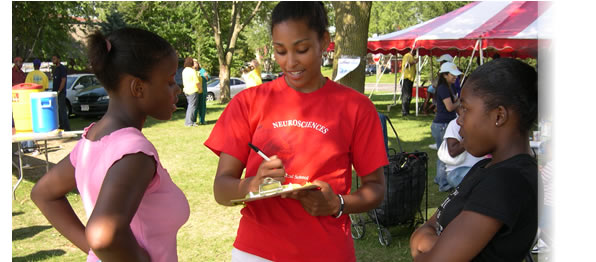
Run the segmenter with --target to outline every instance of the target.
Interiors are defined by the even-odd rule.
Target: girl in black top
[[[492,159],[486,159],[479,162],[472,168],[458,187],[448,197],[429,220],[412,234],[410,241],[411,253],[415,261],[521,261],[530,249],[537,230],[537,163],[530,155],[528,135],[531,126],[537,117],[537,73],[532,67],[518,60],[502,58],[486,63],[473,72],[462,90],[458,121],[465,149],[474,156],[492,155]]]

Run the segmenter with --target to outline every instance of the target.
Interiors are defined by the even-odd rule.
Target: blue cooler
[[[58,113],[57,92],[38,92],[36,93],[31,93],[30,96],[32,119],[32,129],[34,133],[43,133],[52,131],[58,128]]]

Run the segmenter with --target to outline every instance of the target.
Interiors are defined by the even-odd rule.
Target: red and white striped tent
[[[497,52],[501,57],[536,58],[540,49],[550,48],[553,37],[553,13],[552,2],[548,1],[480,1],[473,2],[451,12],[405,29],[368,39],[367,48],[369,53],[396,54],[404,54],[413,49],[417,50],[419,57],[427,55],[438,56],[447,53],[455,57],[478,56],[487,57]],[[326,51],[334,51],[334,43],[331,43]],[[418,106],[416,106],[416,116],[418,113]],[[419,79],[417,75],[418,85],[420,86]],[[395,91],[397,93],[397,79]],[[418,97],[417,91],[414,97]],[[422,63],[416,65],[421,67]]]
[[[541,1],[537,2],[531,1],[487,1],[483,2],[474,2],[446,14],[406,29],[368,39],[368,52],[373,53],[399,53],[403,54],[413,48],[418,49],[419,55],[429,55],[436,56],[446,53],[456,56],[470,56],[475,50],[483,50],[488,53],[497,52],[503,57],[536,57],[539,48],[548,47],[553,37],[553,30],[552,26],[553,13],[552,2]]]

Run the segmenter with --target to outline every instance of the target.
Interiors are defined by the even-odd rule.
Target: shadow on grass
[[[35,184],[46,172],[46,164],[45,160],[40,159],[26,155],[22,155],[23,167],[23,180],[29,181]],[[19,179],[18,164],[18,156],[13,156],[13,161],[17,166],[13,165],[12,168],[12,174],[15,178]],[[49,162],[48,163],[49,170],[57,164]],[[79,194],[76,187],[69,193]],[[13,216],[23,214],[22,212],[13,213]],[[28,164],[28,168],[24,166]],[[50,150],[47,151],[51,152]]]
[[[23,180],[26,180],[35,183],[46,173],[46,164],[45,159],[40,159],[27,155],[23,155],[22,158],[23,164],[22,162],[23,168]],[[18,179],[19,177],[19,173],[18,168],[19,160],[18,156],[13,156],[13,161],[17,166],[13,165],[12,172],[13,176]],[[50,169],[57,164],[48,162],[49,169]]]
[[[13,257],[11,261],[15,262],[39,261],[53,257],[61,256],[67,253],[63,250],[59,249],[54,249],[52,250],[47,250],[39,251],[35,253],[26,256],[20,257]]]
[[[12,217],[17,216],[25,213],[23,212],[19,212],[21,211],[17,212],[12,212],[12,216],[14,216]]]
[[[48,229],[52,228],[52,226],[32,226],[28,227],[15,229],[12,232],[12,241],[20,240],[32,237],[41,232]]]

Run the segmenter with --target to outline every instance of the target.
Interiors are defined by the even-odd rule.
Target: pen
[[[249,147],[250,147],[258,154],[264,159],[268,161],[270,161],[270,158],[264,154],[261,150],[252,144],[250,143],[248,143]]]

